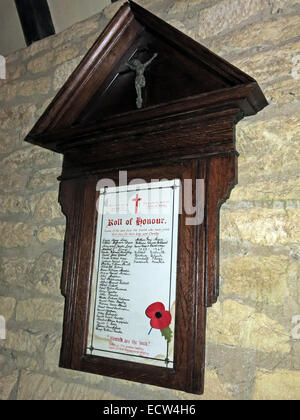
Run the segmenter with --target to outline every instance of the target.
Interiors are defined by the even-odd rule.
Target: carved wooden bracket
[[[217,301],[219,290],[219,210],[237,182],[237,153],[235,147],[235,126],[244,116],[253,115],[265,107],[267,102],[255,80],[136,4],[129,2],[120,9],[29,134],[25,140],[64,155],[59,200],[67,220],[61,290],[66,301],[60,367],[68,368],[182,390],[192,393],[202,393],[204,380],[206,308]],[[196,226],[185,226],[185,212],[179,218],[174,355],[174,365],[172,369],[87,354],[86,349],[92,291],[97,220],[96,202],[98,197],[96,186],[99,178],[110,178],[118,184],[119,170],[128,170],[128,179],[141,178],[149,182],[154,179],[180,179],[184,185],[184,179],[203,179],[205,187],[204,222]],[[135,58],[145,64],[157,52],[156,58],[143,73],[147,80],[146,86],[141,88],[142,108],[137,110],[136,72],[128,71],[127,63]],[[197,198],[194,190],[193,199]]]

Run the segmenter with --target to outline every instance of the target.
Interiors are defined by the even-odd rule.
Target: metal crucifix
[[[131,70],[136,72],[135,85],[136,90],[137,94],[136,104],[138,109],[141,109],[143,105],[142,93],[142,89],[146,87],[146,80],[144,74],[146,69],[158,55],[159,54],[155,53],[152,58],[145,63],[144,64],[140,61],[138,59],[134,59],[131,63],[127,63],[127,65]]]

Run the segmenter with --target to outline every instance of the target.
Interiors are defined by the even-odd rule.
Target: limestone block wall
[[[299,260],[300,256],[300,176],[299,172],[300,108],[300,0],[139,0],[138,2],[257,79],[270,102],[270,106],[256,116],[239,123],[237,130],[237,148],[239,152],[239,184],[222,210],[221,221],[221,294],[219,302],[209,311],[208,328],[206,391],[202,399],[300,399],[300,328],[292,322],[300,312]],[[0,399],[7,399],[194,399],[194,396],[174,391],[60,369],[58,365],[64,302],[59,289],[65,221],[57,201],[61,159],[58,155],[24,143],[24,137],[121,4],[121,0],[92,18],[77,24],[59,35],[48,38],[7,57],[7,79],[0,81],[0,313],[7,321],[7,339],[0,341]]]

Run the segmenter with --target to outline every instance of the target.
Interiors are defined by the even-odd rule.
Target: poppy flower
[[[146,309],[146,316],[151,319],[150,323],[151,327],[156,329],[163,330],[167,328],[171,324],[172,318],[171,314],[169,311],[165,310],[165,306],[161,302],[157,302],[152,304]]]

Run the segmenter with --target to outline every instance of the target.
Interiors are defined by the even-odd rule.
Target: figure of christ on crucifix
[[[134,200],[136,204],[135,205],[135,214],[139,213],[138,212],[139,201],[140,201],[143,199],[139,197],[138,194],[136,194],[136,198],[132,199],[133,202]]]
[[[158,55],[156,52],[153,57],[145,63],[141,63],[138,59],[134,59],[131,63],[127,63],[127,65],[131,70],[136,72],[135,85],[137,96],[136,104],[138,109],[141,109],[143,104],[142,94],[142,90],[146,85],[146,80],[144,74],[146,69]]]

